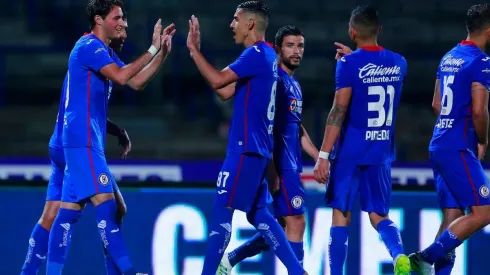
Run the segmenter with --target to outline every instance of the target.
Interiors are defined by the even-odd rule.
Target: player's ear
[[[281,50],[279,46],[275,45],[274,48],[276,53],[279,54]]]
[[[102,25],[104,20],[102,18],[100,15],[96,15],[94,18],[96,24],[98,25]]]
[[[255,20],[252,18],[250,18],[247,25],[248,30],[252,30],[253,29],[255,24]]]

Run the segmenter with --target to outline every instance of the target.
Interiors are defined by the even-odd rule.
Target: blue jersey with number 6
[[[267,158],[271,158],[273,146],[273,128],[275,112],[275,101],[278,76],[277,65],[277,58],[274,49],[268,45],[265,41],[260,41],[244,50],[240,57],[228,67],[238,75],[239,79],[236,83],[233,112],[228,141],[228,154],[255,153]]]
[[[472,108],[471,104],[472,98],[471,86],[473,82],[478,82],[490,90],[490,57],[483,52],[474,43],[467,41],[463,41],[448,52],[442,59],[438,68],[437,77],[440,81],[440,97],[441,111],[435,126],[429,148],[430,151],[443,150],[464,150],[469,149],[475,153],[477,146],[477,138],[472,119]]]
[[[402,86],[407,69],[407,64],[405,58],[398,54],[378,46],[362,47],[350,54],[338,59],[336,71],[336,92],[343,88],[352,88],[352,96],[341,131],[340,135],[334,146],[331,159],[346,160],[359,165],[372,165],[388,163],[395,159],[394,140],[394,129],[397,107],[401,98]]]

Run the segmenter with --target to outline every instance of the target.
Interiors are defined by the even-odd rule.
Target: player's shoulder
[[[275,54],[275,50],[267,44],[265,42],[261,42],[253,45],[245,49],[242,54],[244,56],[254,58],[261,57],[265,57],[266,55]]]
[[[77,42],[75,46],[76,49],[84,51],[87,50],[93,50],[94,52],[95,53],[99,51],[107,51],[107,47],[98,39],[92,35],[85,35],[87,36],[82,36]]]
[[[401,62],[406,63],[406,58],[402,55],[401,54],[394,51],[388,49],[384,49],[385,53],[389,56],[390,56],[395,60],[399,60]]]

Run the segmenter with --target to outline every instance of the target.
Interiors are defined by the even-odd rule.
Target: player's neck
[[[483,51],[485,50],[486,42],[486,38],[485,38],[482,36],[474,36],[470,34],[470,35],[467,36],[466,41],[468,41],[472,42],[477,45],[478,48]]]
[[[376,39],[371,39],[367,40],[356,40],[357,48],[368,47],[377,47],[379,46]]]
[[[245,47],[246,48],[247,48],[253,45],[258,42],[263,41],[265,41],[265,36],[264,34],[260,34],[256,32],[251,32],[245,39],[243,43]]]
[[[279,65],[282,70],[286,72],[289,76],[293,76],[294,74],[294,70],[287,67],[284,63],[280,63],[280,65]]]
[[[104,35],[103,31],[99,29],[95,28],[94,28],[91,33],[95,35],[98,38],[107,46],[110,44],[111,40]]]

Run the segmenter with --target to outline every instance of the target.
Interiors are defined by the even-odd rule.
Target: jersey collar
[[[477,46],[474,42],[466,40],[462,40],[460,44],[463,46],[475,46],[475,47]]]
[[[365,47],[361,47],[359,48],[367,51],[379,51],[383,50],[383,47],[381,46],[363,46]]]

